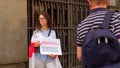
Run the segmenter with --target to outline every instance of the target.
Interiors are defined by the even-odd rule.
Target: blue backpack
[[[83,64],[83,68],[120,68],[120,45],[117,38],[115,36],[109,29],[108,27],[113,13],[117,11],[113,11],[109,10],[107,12],[103,23],[101,27],[100,25],[100,28],[94,29],[89,32],[86,36],[84,40],[82,54],[83,56],[82,62]]]

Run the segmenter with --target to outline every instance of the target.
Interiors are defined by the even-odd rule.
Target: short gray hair
[[[105,4],[109,1],[107,0],[91,0],[92,2],[98,5],[103,4]]]

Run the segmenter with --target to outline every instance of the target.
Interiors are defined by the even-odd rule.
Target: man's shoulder
[[[84,26],[88,24],[87,21],[88,17],[87,19],[88,16],[78,24],[78,28],[84,27]]]
[[[114,16],[118,17],[116,16],[120,16],[120,12],[117,10],[115,10],[114,15]]]
[[[90,21],[90,13],[86,18],[82,20],[80,24],[82,24],[88,21]]]

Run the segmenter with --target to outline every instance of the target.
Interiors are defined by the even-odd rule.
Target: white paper
[[[60,43],[60,39],[56,39],[44,38],[45,39],[41,39],[40,44],[41,42],[40,49],[40,53],[43,55],[51,55],[49,54],[58,55],[62,55],[61,47]]]

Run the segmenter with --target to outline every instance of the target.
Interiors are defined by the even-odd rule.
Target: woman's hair
[[[51,20],[49,15],[47,14],[49,13],[41,12],[43,13],[39,13],[37,17],[37,28],[38,30],[41,29],[42,25],[41,27],[39,16],[42,15],[43,15],[46,20],[47,20],[47,24],[48,28],[52,29],[51,28]]]

